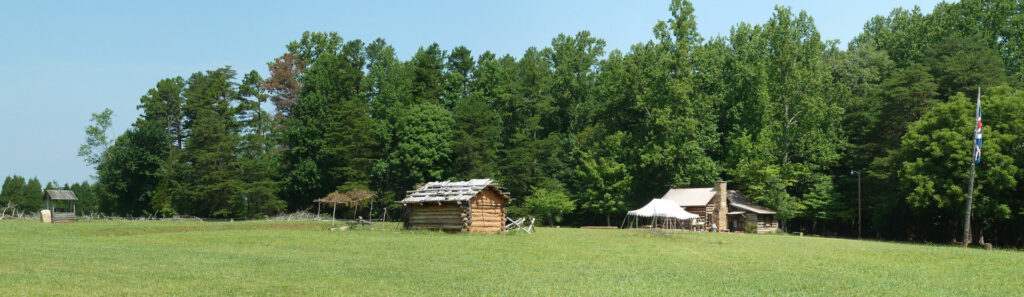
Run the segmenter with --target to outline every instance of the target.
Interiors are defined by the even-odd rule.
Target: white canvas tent
[[[670,200],[654,198],[648,204],[638,209],[627,212],[627,217],[623,224],[627,221],[631,222],[635,227],[639,222],[639,217],[650,218],[652,227],[658,227],[660,222],[662,227],[681,228],[684,222],[698,218],[699,216],[686,211],[675,202]],[[628,219],[633,216],[633,220]]]
[[[668,200],[654,198],[648,204],[638,209],[629,211],[627,215],[646,217],[662,217],[673,218],[681,220],[686,220],[698,218],[699,216],[688,212],[681,208],[675,202]]]

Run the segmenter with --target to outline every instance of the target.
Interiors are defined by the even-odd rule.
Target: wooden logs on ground
[[[462,225],[466,225],[467,221],[457,220],[448,220],[437,219],[433,220],[410,220],[410,224],[411,223],[415,225],[428,224],[443,224]]]
[[[465,226],[461,225],[438,224],[416,224],[412,227],[415,229],[429,229],[452,230],[460,230],[465,229]]]
[[[422,218],[426,219],[439,218],[465,218],[469,217],[469,215],[460,213],[461,214],[412,214],[408,216],[411,218]]]

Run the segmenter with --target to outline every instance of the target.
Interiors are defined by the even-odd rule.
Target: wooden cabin
[[[714,187],[706,188],[691,188],[671,189],[661,198],[673,201],[688,212],[701,216],[694,224],[704,230],[711,230],[713,225],[719,232],[736,231],[745,231],[747,223],[757,223],[756,233],[774,232],[778,230],[778,223],[773,216],[777,213],[770,209],[756,205],[745,199],[741,192],[727,189],[727,183],[723,181],[716,181]]]
[[[748,201],[739,191],[732,190],[728,192],[729,210],[728,214],[729,227],[731,230],[738,231],[746,230],[746,225],[751,223],[756,224],[756,233],[763,233],[776,232],[778,229],[778,222],[774,217],[776,212],[770,209],[756,205]]]
[[[47,209],[50,210],[52,217],[52,222],[75,222],[77,219],[75,213],[75,203],[78,199],[74,192],[69,190],[46,190],[44,197]]]
[[[452,181],[430,182],[413,191],[409,191],[404,199],[395,203],[402,204],[407,208],[404,223],[405,228],[430,229],[440,230],[448,232],[465,232],[496,233],[505,232],[506,208],[511,200],[507,192],[503,192],[496,183],[489,179],[475,179],[467,181],[451,182]]]

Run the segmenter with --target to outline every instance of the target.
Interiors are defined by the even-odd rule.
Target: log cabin
[[[503,192],[496,183],[489,179],[472,179],[474,180],[454,182],[450,181],[430,182],[413,191],[409,191],[404,199],[395,203],[406,206],[406,214],[404,220],[404,226],[408,229],[431,229],[449,232],[463,232],[496,233],[505,232],[506,208],[511,199],[507,192]]]
[[[691,188],[671,189],[661,198],[673,201],[688,212],[699,215],[696,224],[704,230],[711,230],[713,225],[718,232],[739,231],[745,231],[747,224],[756,224],[756,233],[766,233],[778,231],[778,223],[775,217],[776,211],[754,204],[745,198],[740,191],[727,189],[727,182],[718,180],[712,188]]]

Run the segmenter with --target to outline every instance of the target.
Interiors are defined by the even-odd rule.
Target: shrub
[[[514,212],[519,212],[528,213],[540,217],[542,221],[547,225],[553,225],[561,220],[561,215],[572,211],[576,209],[575,201],[570,199],[564,190],[558,189],[539,188],[535,190],[533,194],[526,197],[522,209],[515,209]]]
[[[757,231],[757,224],[752,222],[748,222],[745,227],[745,231],[748,233],[756,233]]]

